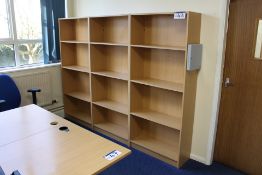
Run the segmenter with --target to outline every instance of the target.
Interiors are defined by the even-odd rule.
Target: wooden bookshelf
[[[72,65],[74,66],[63,66],[62,68],[64,69],[76,71],[82,72],[89,73],[89,69],[87,67],[81,66],[76,66]]]
[[[181,130],[182,118],[182,94],[180,93],[153,87],[149,86],[132,83],[131,86],[131,113],[137,116],[148,120],[153,121],[166,126],[177,129]]]
[[[148,15],[132,15],[131,18],[131,44],[136,45],[140,45],[160,47],[175,48],[185,48],[187,44],[187,34],[185,29],[187,28],[187,20],[174,20],[174,14],[152,14]]]
[[[106,45],[94,45],[92,44],[90,50],[91,48],[90,58],[91,56],[91,71],[95,74],[96,74],[113,78],[128,80],[128,47],[124,46]]]
[[[174,19],[174,13],[152,14],[134,14],[114,16],[104,16],[64,19],[59,19],[63,86],[65,110],[67,114],[87,123],[95,130],[152,155],[173,165],[180,167],[190,158],[193,127],[197,75],[197,71],[186,71],[188,44],[198,44],[200,40],[201,14],[186,11],[186,19]]]
[[[73,42],[88,42],[89,40],[88,33],[89,25],[88,27],[89,19],[90,18],[81,18],[77,19],[60,19],[59,21],[60,41]]]
[[[65,114],[69,115],[69,116],[86,123],[91,124],[91,109],[90,104],[91,103],[74,98],[68,96],[64,96],[64,106]]]
[[[184,46],[169,46],[153,45],[134,45],[134,44],[130,46],[140,48],[156,49],[172,50],[177,51],[185,51],[188,49]]]
[[[93,42],[111,43],[126,44],[129,42],[128,35],[128,16],[116,16],[112,17],[94,17],[90,18],[90,41]]]
[[[176,162],[178,161],[179,157],[179,138],[180,134],[177,130],[166,127],[156,123],[132,116],[131,119],[131,142],[138,145],[171,159]]]
[[[72,70],[85,72],[89,72],[90,68],[89,59],[89,46],[88,44],[70,43],[63,43],[62,41],[61,45],[61,49],[62,65],[63,68]]]
[[[183,92],[184,88],[185,70],[185,51],[178,51],[162,49],[148,48],[132,47],[131,52],[131,78],[134,82],[152,86],[174,91]]]
[[[99,75],[107,77],[112,78],[123,80],[128,80],[128,74],[126,73],[117,72],[113,71],[94,71],[96,72],[92,72],[92,74]]]
[[[123,80],[120,80],[112,78],[105,77],[103,76],[93,75],[92,78],[92,100],[94,104],[119,112],[124,114],[128,114],[129,110],[128,109],[128,82]]]
[[[104,130],[122,138],[127,140],[128,138],[128,115],[125,115],[96,105],[93,105],[93,110],[92,108],[93,114],[94,126]]]
[[[72,92],[65,93],[65,95],[78,99],[88,102],[90,102],[90,95],[89,94],[85,92],[74,91]]]
[[[176,117],[167,115],[159,112],[153,111],[149,109],[145,109],[141,110],[137,110],[136,112],[131,112],[132,115],[137,116],[144,119],[157,123],[161,124],[165,126],[179,130],[181,130],[181,117]]]
[[[62,76],[63,90],[65,95],[69,96],[82,100],[89,102],[90,102],[90,82],[89,84],[90,78],[88,73],[86,73],[75,71],[64,69],[62,71]]]

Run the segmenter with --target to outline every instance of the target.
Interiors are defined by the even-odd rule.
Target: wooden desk
[[[22,175],[80,175],[97,174],[128,155],[131,151],[121,146],[103,138],[74,124],[43,109],[35,105],[31,105],[0,113],[0,164],[7,175],[12,173],[11,172],[18,169]],[[112,160],[105,159],[104,156],[113,151],[117,150],[121,152],[121,154]],[[70,130],[69,132],[61,131],[58,128],[62,126],[67,126]],[[54,121],[58,121],[58,125],[51,125],[49,124]]]

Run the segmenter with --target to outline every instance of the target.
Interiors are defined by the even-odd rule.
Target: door
[[[215,148],[214,160],[225,164],[240,170],[249,174],[253,174],[262,175],[262,59],[255,59],[255,52],[261,52],[261,43],[262,42],[257,42],[257,31],[259,20],[260,18],[262,21],[262,0],[231,0],[229,12],[229,25],[227,37],[226,57],[224,71],[224,80],[219,114],[217,136]],[[258,43],[258,47],[255,46]],[[254,48],[260,48],[258,50]]]

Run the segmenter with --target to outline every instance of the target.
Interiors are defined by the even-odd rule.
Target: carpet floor
[[[216,162],[209,166],[203,164],[193,160],[189,160],[183,167],[179,169],[166,163],[162,161],[133,148],[131,148],[100,133],[94,132],[97,134],[132,150],[131,154],[119,162],[104,171],[99,175],[243,175],[245,174]]]

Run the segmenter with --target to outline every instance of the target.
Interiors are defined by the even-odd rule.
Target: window
[[[44,62],[43,53],[42,35],[41,16],[41,11],[40,0],[0,0],[0,57],[0,68],[7,67],[17,67],[26,65],[39,64]]]

